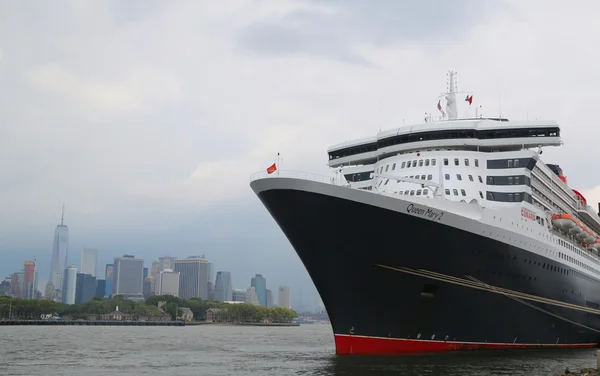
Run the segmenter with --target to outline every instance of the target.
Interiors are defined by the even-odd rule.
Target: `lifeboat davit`
[[[597,239],[590,247],[598,251],[599,249],[600,251],[600,239]]]
[[[569,230],[574,228],[576,227],[576,223],[572,216],[569,214],[556,214],[552,215],[552,222],[555,227],[560,228],[565,230]]]

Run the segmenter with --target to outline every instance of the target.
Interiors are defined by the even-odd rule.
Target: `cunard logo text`
[[[521,210],[521,215],[525,218],[535,221],[536,220],[536,216],[535,213],[532,212],[527,209],[523,208]]]
[[[409,204],[407,207],[407,212],[410,214],[414,214],[416,215],[425,217],[432,220],[440,220],[442,217],[444,213],[442,212],[435,211],[431,209],[428,208],[426,209],[418,207],[413,204]]]

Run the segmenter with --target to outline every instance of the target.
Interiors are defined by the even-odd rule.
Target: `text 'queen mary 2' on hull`
[[[554,121],[510,122],[504,119],[471,118],[459,119],[454,88],[454,73],[450,72],[450,91],[443,97],[447,102],[442,118],[435,121],[429,115],[424,123],[381,132],[374,137],[345,143],[329,148],[329,166],[336,169],[334,177],[279,171],[275,164],[266,172],[253,175],[251,186],[287,237],[308,271],[324,303],[332,324],[337,354],[393,354],[483,349],[596,347],[600,338],[600,267],[599,248],[600,218],[580,193],[570,188],[558,164],[544,164],[540,157],[540,148],[561,145],[560,130]],[[466,94],[465,105],[468,109],[474,98]]]

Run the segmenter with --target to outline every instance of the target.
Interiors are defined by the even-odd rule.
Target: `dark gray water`
[[[304,325],[299,327],[238,327],[216,326],[168,327],[0,327],[0,375],[73,375],[96,376],[117,375],[121,376],[144,375],[326,375],[363,376],[391,374],[410,375],[441,375],[448,376],[511,375],[546,376],[561,372],[568,366],[572,369],[596,366],[595,350],[557,350],[460,353],[396,357],[335,357],[332,333],[329,325]]]

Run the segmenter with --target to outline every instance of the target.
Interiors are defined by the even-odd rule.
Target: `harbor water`
[[[195,326],[180,327],[40,326],[0,327],[0,375],[52,375],[119,376],[150,375],[327,375],[361,376],[394,374],[405,375],[462,375],[511,375],[546,376],[564,372],[566,366],[572,370],[596,366],[595,349],[575,350],[546,350],[456,353],[394,357],[335,356],[331,326],[314,324],[295,327]]]

